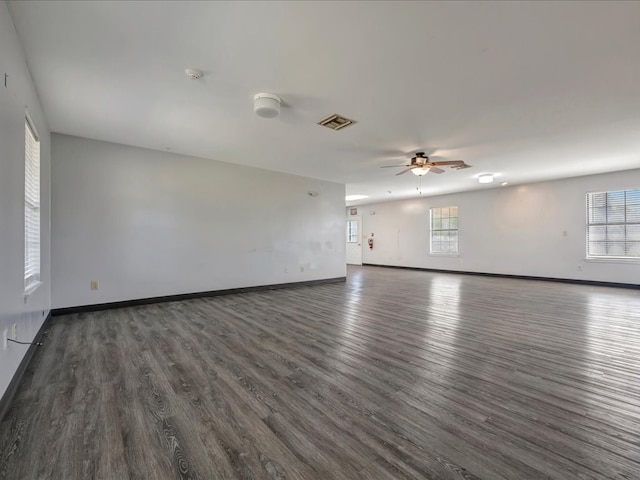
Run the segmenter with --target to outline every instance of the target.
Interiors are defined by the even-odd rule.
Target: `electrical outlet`
[[[15,323],[12,325],[11,332],[11,336],[10,338],[14,340],[17,340],[18,336],[17,323]]]
[[[93,290],[98,290],[99,288],[99,284],[97,280],[92,280],[90,283],[90,289]]]

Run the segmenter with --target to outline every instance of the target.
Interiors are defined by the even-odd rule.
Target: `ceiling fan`
[[[421,176],[431,172],[438,174],[444,173],[445,170],[438,167],[445,166],[455,169],[462,169],[471,167],[461,160],[445,161],[430,161],[428,156],[426,156],[424,152],[417,152],[413,158],[411,158],[411,163],[408,165],[403,165],[383,166],[380,168],[387,168],[408,167],[395,175],[401,175],[411,170],[416,175]]]

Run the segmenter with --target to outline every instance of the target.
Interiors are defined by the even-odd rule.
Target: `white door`
[[[346,222],[346,264],[362,265],[362,251],[361,216],[353,216],[351,217],[347,217]]]

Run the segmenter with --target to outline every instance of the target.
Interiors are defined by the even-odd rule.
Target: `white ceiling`
[[[8,3],[52,131],[231,162],[346,183],[348,194],[369,194],[369,199],[354,204],[417,195],[418,178],[408,173],[396,178],[394,169],[379,169],[383,165],[405,163],[418,149],[446,160],[463,159],[474,168],[422,177],[424,195],[500,186],[499,182],[521,183],[640,167],[640,2],[307,2],[18,1]],[[252,114],[252,96],[259,92],[277,93],[287,103],[279,118],[268,120]],[[315,125],[332,112],[357,120],[355,125],[338,132]],[[483,172],[496,173],[496,183],[480,186],[474,177]],[[204,70],[204,78],[196,82],[183,75],[187,66]]]

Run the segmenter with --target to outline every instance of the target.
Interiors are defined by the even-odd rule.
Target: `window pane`
[[[606,243],[602,242],[590,242],[589,245],[589,252],[588,250],[589,255],[596,256],[602,256],[606,255]]]
[[[607,196],[606,192],[601,192],[599,193],[593,193],[589,194],[590,202],[591,206],[594,207],[605,207],[607,202],[606,203]]]
[[[350,243],[356,243],[358,240],[358,221],[356,220],[348,220],[347,223],[347,242]]]
[[[624,203],[626,194],[624,190],[621,190],[617,191],[612,191],[606,192],[606,197],[607,195],[606,201],[608,205]]]
[[[640,257],[640,241],[635,241],[631,242],[627,242],[627,256],[632,257]]]
[[[625,200],[627,205],[640,205],[640,189],[636,190],[629,190],[625,191]]]
[[[625,241],[625,225],[608,225],[607,228],[607,241]]]
[[[588,235],[589,241],[602,241],[606,240],[606,232],[607,226],[589,226],[588,231]]]
[[[626,237],[627,241],[640,241],[640,224],[636,225],[628,225],[626,228]]]
[[[589,223],[597,223],[601,224],[606,223],[606,207],[602,206],[603,207],[595,207],[589,210]]]
[[[606,215],[607,223],[621,223],[625,221],[625,208],[623,204],[622,205],[618,204],[619,205],[611,205],[607,207],[606,211]]]
[[[607,255],[612,256],[624,256],[625,254],[625,242],[610,242],[606,245],[608,245],[607,251]]]
[[[640,223],[640,204],[627,204],[626,211],[626,223]]]

